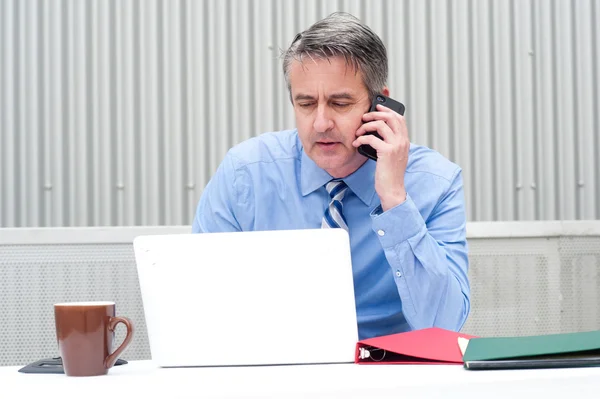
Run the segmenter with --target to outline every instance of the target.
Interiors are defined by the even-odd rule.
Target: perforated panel
[[[561,286],[562,290],[561,305],[561,323],[562,331],[568,332],[573,331],[583,331],[600,329],[600,237],[561,237],[558,242],[561,262]]]
[[[481,336],[497,336],[543,334],[600,329],[600,311],[598,298],[600,286],[598,276],[600,269],[600,237],[563,237],[559,238],[514,238],[470,239],[470,250],[471,314],[462,331]]]
[[[0,279],[2,286],[0,293],[0,365],[20,365],[43,358],[58,356],[54,321],[53,304],[57,302],[102,300],[116,302],[116,315],[130,317],[135,327],[134,339],[120,357],[129,360],[150,358],[148,341],[134,256],[131,244],[62,244],[58,245],[16,245],[0,246]],[[125,327],[118,325],[114,344],[121,344],[125,334]]]

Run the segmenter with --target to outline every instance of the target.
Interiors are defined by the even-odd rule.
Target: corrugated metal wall
[[[265,131],[293,127],[294,121],[278,58],[279,49],[286,47],[297,32],[335,10],[349,11],[362,18],[381,35],[389,50],[391,95],[405,103],[412,141],[433,147],[464,167],[469,220],[595,219],[600,217],[600,114],[599,39],[600,1],[588,0],[404,0],[335,1],[225,0],[198,1],[136,0],[0,0],[0,226],[60,226],[190,224],[199,195],[229,146]]]

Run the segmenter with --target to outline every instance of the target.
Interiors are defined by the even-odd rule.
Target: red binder
[[[357,343],[355,357],[355,363],[364,364],[463,364],[463,357],[458,344],[458,337],[470,339],[476,337],[439,328],[428,328],[413,331],[366,339]]]

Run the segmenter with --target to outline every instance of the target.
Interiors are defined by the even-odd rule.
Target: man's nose
[[[316,114],[313,126],[316,132],[324,132],[328,131],[333,128],[334,123],[331,117],[327,105],[321,105],[317,107]]]

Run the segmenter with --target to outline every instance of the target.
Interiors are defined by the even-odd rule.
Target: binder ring
[[[377,362],[381,361],[385,358],[386,354],[386,350],[378,349],[379,348],[375,348],[370,351],[370,355],[369,356],[373,361]],[[373,356],[373,352],[378,352],[376,351],[381,351],[383,352],[382,356],[378,359],[374,358]]]

